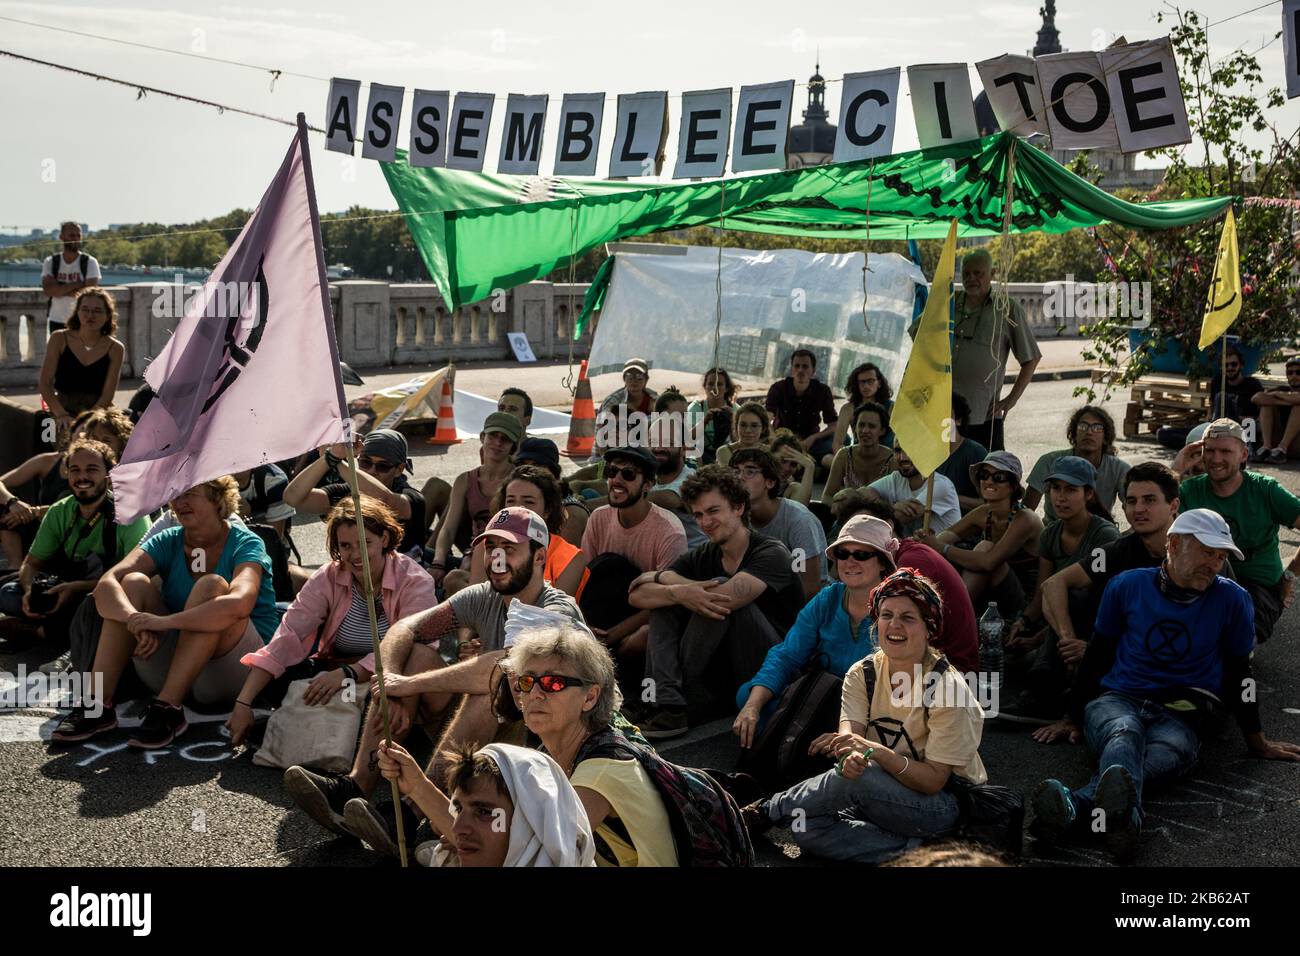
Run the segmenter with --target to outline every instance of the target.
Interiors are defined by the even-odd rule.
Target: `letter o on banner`
[[[1049,130],[1053,147],[1058,149],[1117,148],[1119,142],[1105,75],[1099,54],[1095,52],[1047,54],[1036,59],[1039,83],[1045,103]]]

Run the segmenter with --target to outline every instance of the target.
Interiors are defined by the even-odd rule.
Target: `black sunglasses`
[[[606,478],[617,476],[622,478],[625,481],[632,481],[639,477],[643,474],[641,470],[631,466],[606,466]]]
[[[1004,472],[997,472],[986,470],[981,470],[976,473],[976,477],[977,481],[982,482],[990,481],[996,484],[1007,484],[1012,481],[1012,477],[1008,474]]]
[[[365,469],[385,472],[399,469],[402,465],[363,455],[357,459],[357,463],[361,468]]]
[[[832,550],[832,557],[837,561],[844,561],[851,558],[856,561],[861,562],[865,562],[879,556],[878,552],[870,550],[863,550],[843,548],[836,548]]]
[[[593,682],[576,677],[552,674],[535,675],[518,675],[514,681],[514,689],[521,694],[529,694],[535,685],[540,686],[544,692],[550,694],[557,693],[573,686],[579,687],[584,686]]]

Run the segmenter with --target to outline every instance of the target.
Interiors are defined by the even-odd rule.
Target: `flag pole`
[[[377,682],[378,705],[385,742],[391,746],[392,740],[390,720],[384,684],[384,678],[371,573],[358,479],[354,442],[347,442],[347,457],[349,468],[348,483],[351,489],[364,581],[364,593],[368,614]],[[392,793],[401,866],[408,866],[400,790],[396,778],[390,780]]]
[[[923,532],[929,533],[932,512],[935,478],[933,471],[927,479],[925,510],[923,517]]]
[[[340,415],[346,441],[349,468],[348,483],[351,489],[364,578],[364,593],[367,606],[379,699],[378,703],[385,743],[392,745],[391,727],[385,692],[383,668],[367,546],[366,531],[362,513],[351,420],[340,374],[338,349],[332,321],[332,307],[320,233],[320,222],[315,193],[305,114],[297,113],[298,138],[308,201],[308,210],[313,241],[316,251],[318,282],[322,300],[322,308],[333,366]],[[390,781],[395,814],[400,863],[403,868],[408,866],[400,790],[394,778]]]
[[[1215,417],[1227,417],[1226,410],[1227,406],[1226,399],[1226,359],[1228,347],[1226,331],[1221,337],[1221,364],[1220,373],[1221,379],[1220,402],[1220,410]]]

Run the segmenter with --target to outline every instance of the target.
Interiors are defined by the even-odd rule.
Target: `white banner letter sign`
[[[846,74],[843,79],[837,137],[833,157],[835,163],[892,154],[901,68],[896,67],[876,71]]]
[[[786,164],[786,154],[794,81],[789,80],[765,84],[741,87],[737,110],[732,149],[731,168],[733,172],[767,169],[783,169]]]
[[[1167,38],[1112,48],[1100,53],[1106,75],[1120,147],[1126,153],[1191,142],[1190,130],[1171,41]]]
[[[667,92],[662,91],[619,95],[616,130],[610,157],[609,174],[610,178],[658,175],[662,169],[667,131]]]
[[[446,133],[450,99],[448,91],[430,91],[417,89],[413,91],[410,138],[408,160],[411,167],[440,167],[445,165],[446,147]]]
[[[370,94],[363,145],[362,157],[383,162],[392,162],[396,159],[397,137],[405,88],[371,83]]]
[[[1033,57],[1006,54],[976,64],[983,87],[1000,128],[1020,136],[1047,132],[1042,92],[1039,87]]]
[[[547,94],[535,95],[509,94],[501,140],[501,149],[497,172],[504,174],[534,175],[538,172],[548,98]]]
[[[1300,60],[1297,56],[1297,35],[1300,35],[1300,0],[1283,0],[1283,22],[1284,56],[1288,98],[1300,97]]]
[[[725,170],[730,129],[731,109],[731,88],[690,92],[682,94],[682,108],[678,136],[678,150],[673,179],[721,176]]]
[[[975,118],[967,65],[963,63],[911,65],[907,70],[909,86],[919,143],[922,149],[978,139],[978,129]]]
[[[1049,130],[1053,147],[1059,149],[1072,149],[1118,147],[1118,139],[1110,98],[1098,52],[1050,54],[1036,58],[1039,83],[1046,108]]]
[[[360,81],[334,78],[330,82],[330,86],[327,110],[328,119],[326,149],[346,153],[352,156],[355,139],[356,121],[359,105]]]
[[[485,159],[486,144],[494,100],[494,94],[470,93],[461,92],[457,94],[448,133],[449,142],[446,164],[448,168],[477,171],[481,171]]]
[[[565,94],[562,105],[554,166],[554,173],[558,176],[595,176],[605,97],[604,93],[587,94]]]

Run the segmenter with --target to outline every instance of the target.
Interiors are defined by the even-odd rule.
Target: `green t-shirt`
[[[29,552],[37,561],[48,562],[60,553],[72,560],[83,560],[91,554],[105,555],[103,531],[100,523],[105,519],[102,513],[97,513],[89,523],[82,517],[75,497],[67,496],[52,504],[42,520]],[[120,560],[140,542],[149,526],[148,518],[143,516],[128,525],[116,525],[117,547],[116,560]]]
[[[1255,583],[1272,586],[1280,579],[1283,569],[1279,547],[1279,526],[1292,527],[1300,516],[1300,500],[1273,478],[1253,471],[1243,471],[1243,483],[1234,494],[1228,497],[1219,497],[1212,491],[1208,475],[1199,475],[1182,482],[1180,486],[1180,512],[1204,507],[1220,514],[1228,524],[1234,543],[1244,556],[1244,560],[1230,559],[1233,571],[1240,584]]]

